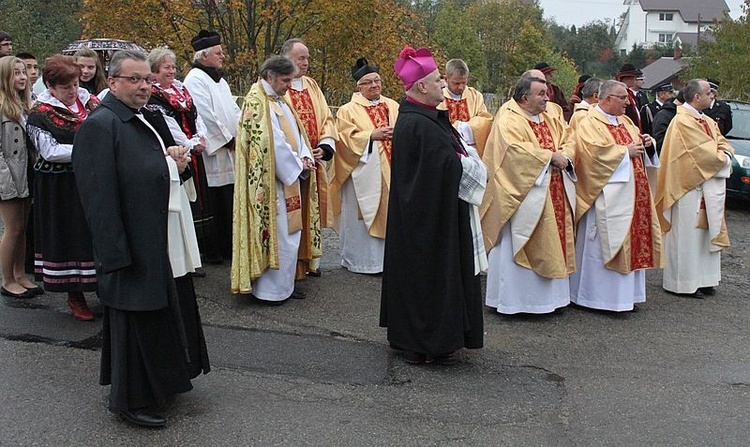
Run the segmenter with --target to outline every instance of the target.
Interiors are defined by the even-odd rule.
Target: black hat
[[[708,83],[711,89],[718,90],[720,83],[719,81],[711,78],[707,78],[706,80]]]
[[[673,92],[674,90],[672,84],[668,83],[652,88],[652,93],[656,94],[660,92]]]
[[[641,70],[637,69],[631,64],[624,64],[620,69],[615,76],[615,80],[620,80],[625,77],[637,77],[642,74]]]
[[[221,41],[220,35],[214,31],[201,30],[196,37],[191,40],[191,45],[196,52],[201,50],[215,46],[220,45]]]
[[[578,79],[578,84],[582,84],[586,82],[587,80],[591,78],[591,76],[587,74],[583,74],[585,75],[581,75]]]
[[[541,62],[536,64],[533,68],[533,69],[542,71],[542,73],[546,74],[551,73],[551,72],[556,70],[556,69],[550,66],[545,62]]]
[[[378,73],[379,71],[378,67],[369,65],[367,58],[362,57],[357,60],[351,71],[353,78],[357,81],[364,76],[370,73]]]

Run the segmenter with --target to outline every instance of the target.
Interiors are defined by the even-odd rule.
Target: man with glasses
[[[350,102],[342,106],[337,113],[336,125],[339,136],[334,164],[334,173],[331,183],[331,195],[334,202],[334,218],[339,230],[342,266],[355,273],[377,274],[382,272],[385,234],[391,171],[392,134],[398,111],[398,102],[381,95],[382,83],[378,68],[369,64],[366,58],[360,58],[352,69],[352,75],[357,84],[357,91],[353,95]]]
[[[701,112],[710,106],[712,98],[709,82],[701,79],[693,79],[687,83],[682,92],[685,102],[677,108],[677,113],[667,129],[660,157],[666,161],[658,174],[656,205],[664,237],[665,262],[663,280],[663,288],[668,292],[698,297],[714,295],[721,278],[721,251],[730,245],[724,213],[726,180],[730,175],[733,149],[721,133],[716,122]]]
[[[572,169],[573,149],[569,142],[567,127],[557,109],[551,108],[547,81],[542,77],[524,74],[516,86],[512,98],[496,116],[486,146],[483,160],[488,168],[488,184],[480,210],[484,245],[488,252],[486,304],[504,314],[530,313],[537,314],[549,313],[569,304],[568,277],[574,268],[573,213],[575,191],[574,187],[575,175]]]
[[[299,117],[303,125],[312,152],[316,161],[318,202],[320,210],[320,227],[331,228],[333,219],[333,211],[330,207],[329,184],[326,162],[333,158],[335,151],[335,145],[338,138],[332,114],[325,97],[317,83],[310,77],[306,76],[309,65],[309,50],[301,39],[294,38],[286,41],[281,47],[281,55],[292,61],[297,67],[297,73],[285,95],[287,103],[292,107]],[[300,253],[300,259],[297,268],[297,277],[301,280],[307,273],[311,276],[320,276],[319,259],[312,259],[309,253]]]
[[[577,271],[570,277],[571,302],[594,309],[618,312],[635,310],[635,304],[646,301],[645,270],[661,267],[661,234],[646,171],[646,167],[659,167],[659,160],[654,148],[654,140],[648,135],[642,134],[632,121],[623,116],[631,98],[624,83],[611,80],[604,82],[599,89],[599,101],[578,124],[575,133],[576,152],[575,169],[578,174],[576,189],[576,219],[577,223],[576,252]]]
[[[202,154],[207,179],[210,208],[214,210],[215,228],[214,240],[218,242],[212,251],[205,250],[202,254],[208,263],[221,263],[232,258],[232,230],[234,185],[235,181],[234,166],[235,135],[240,118],[240,110],[221,70],[224,57],[220,37],[217,33],[201,30],[191,42],[194,51],[194,66],[185,77],[184,84],[193,98],[197,111],[207,128],[206,147]]]
[[[75,136],[72,159],[82,206],[90,228],[95,255],[99,297],[104,306],[102,357],[100,383],[110,387],[109,409],[131,423],[151,427],[164,426],[167,419],[154,413],[155,408],[164,406],[169,395],[192,390],[187,363],[185,340],[203,340],[202,332],[192,333],[190,328],[200,327],[180,307],[170,261],[170,239],[177,235],[168,233],[168,220],[174,209],[174,196],[179,197],[181,180],[189,176],[187,148],[176,146],[162,114],[144,109],[150,97],[153,76],[143,52],[126,50],[115,53],[110,62],[108,83],[110,91],[101,104],[81,125]]]

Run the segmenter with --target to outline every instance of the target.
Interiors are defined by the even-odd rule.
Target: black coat
[[[647,134],[652,136],[654,118],[662,106],[656,100],[652,102],[647,104],[640,109],[640,114],[642,126],[642,133]]]
[[[660,153],[667,129],[672,120],[676,114],[676,106],[674,103],[674,99],[670,99],[663,104],[661,108],[654,117],[654,120],[652,126],[652,132],[651,136],[656,140],[657,146],[657,152]]]
[[[731,107],[723,101],[715,100],[713,106],[710,108],[703,110],[703,113],[715,120],[723,136],[726,136],[731,130],[733,126]]]
[[[458,135],[451,126],[446,112],[424,108],[404,100],[401,104],[393,135],[392,167],[382,286],[380,325],[388,328],[388,339],[391,345],[413,352],[436,355],[451,352],[463,347],[478,348],[483,346],[483,316],[479,276],[474,274],[472,239],[469,223],[469,205],[457,197],[462,168],[457,152],[462,150]]]
[[[148,311],[167,307],[169,290],[175,290],[168,256],[167,225],[170,179],[164,153],[154,133],[126,106],[110,92],[100,105],[84,122],[76,133],[72,157],[81,202],[92,234],[98,281],[99,298],[105,306],[128,311]],[[142,109],[143,115],[161,136],[166,146],[175,145],[162,115]]]

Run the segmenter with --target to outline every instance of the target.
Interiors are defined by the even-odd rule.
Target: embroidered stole
[[[284,185],[284,194],[287,213],[288,225],[288,230],[289,234],[302,230],[302,216],[300,190],[299,180],[291,185]],[[281,128],[285,136],[286,141],[291,145],[293,153],[297,154],[299,149],[297,142],[298,135],[296,135],[283,110],[277,102],[269,100],[270,109],[277,114]]]
[[[640,156],[629,159],[632,163],[635,186],[635,194],[633,214],[630,230],[630,248],[631,252],[630,267],[631,271],[639,269],[653,268],[655,264],[654,243],[652,231],[652,221],[651,194],[643,160]],[[607,127],[616,144],[626,146],[634,141],[624,125],[614,125],[608,124]]]
[[[449,98],[444,98],[445,104],[447,109],[449,113],[449,119],[451,123],[458,121],[468,122],[471,118],[469,114],[468,103],[466,99],[462,99],[456,100]]]
[[[389,110],[387,105],[385,102],[381,102],[376,105],[364,107],[367,113],[376,128],[386,127],[390,126],[389,119]],[[391,161],[392,145],[392,140],[380,140],[379,143],[385,153],[389,165]]]
[[[550,179],[550,194],[552,201],[558,233],[562,248],[564,259],[567,259],[567,252],[565,204],[566,198],[562,174],[559,170],[553,170]],[[546,120],[539,123],[532,121],[528,121],[541,148],[548,150],[552,152],[556,152],[554,140]]]

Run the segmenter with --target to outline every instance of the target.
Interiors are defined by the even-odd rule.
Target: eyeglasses
[[[150,75],[145,78],[137,75],[132,75],[130,76],[111,76],[114,78],[119,78],[127,80],[130,84],[138,84],[145,80],[149,84],[153,84],[156,80],[155,76]]]
[[[382,84],[382,80],[380,79],[375,79],[367,81],[362,81],[357,83],[358,86],[367,86],[373,84],[377,85],[381,85]]]
[[[628,95],[624,95],[620,96],[619,95],[609,94],[608,97],[614,97],[620,99],[621,101],[625,101],[629,99],[629,97]]]

